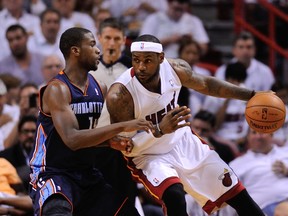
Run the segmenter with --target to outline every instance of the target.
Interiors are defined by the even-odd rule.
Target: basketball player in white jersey
[[[191,194],[208,214],[212,213],[226,203],[234,207],[240,216],[265,216],[257,205],[252,199],[231,168],[221,160],[217,153],[209,148],[199,137],[191,132],[189,125],[185,120],[191,116],[187,107],[177,107],[177,101],[180,89],[182,85],[208,95],[245,100],[249,100],[255,93],[254,91],[239,87],[224,81],[218,80],[210,76],[205,76],[194,73],[186,62],[182,60],[165,59],[162,46],[157,38],[151,35],[141,35],[131,44],[132,60],[133,67],[122,74],[111,87],[107,96],[107,108],[109,113],[103,109],[99,125],[106,124],[110,112],[110,119],[112,123],[141,118],[151,121],[155,127],[151,133],[137,131],[133,134],[127,133],[121,135],[133,137],[134,147],[130,153],[122,152],[128,159],[130,169],[134,177],[138,179],[155,198],[163,202],[169,216],[187,216],[185,197],[185,193]]]

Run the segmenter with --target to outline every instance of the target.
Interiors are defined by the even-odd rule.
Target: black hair
[[[123,34],[124,36],[125,32],[125,28],[123,23],[118,19],[114,17],[111,17],[107,18],[100,23],[99,28],[99,33],[101,34],[104,28],[109,27],[120,30]]]
[[[236,46],[234,45],[238,42],[236,41],[242,40],[246,40],[244,41],[248,40],[252,40],[255,45],[255,41],[254,37],[250,32],[246,31],[243,31],[241,32],[237,35],[235,37],[233,41],[233,45]]]
[[[18,131],[20,131],[25,123],[28,122],[34,122],[35,124],[37,123],[37,119],[36,116],[32,115],[24,115],[20,120],[18,124]]]
[[[184,48],[187,47],[187,46],[192,44],[196,46],[199,56],[201,53],[201,48],[198,42],[197,42],[191,37],[187,35],[183,35],[179,42],[179,44],[178,55],[180,56]]]
[[[33,88],[38,89],[38,87],[35,83],[31,82],[27,82],[29,83],[26,83],[22,85],[21,85],[20,90],[21,92],[24,88],[31,87],[35,87]]]
[[[53,8],[48,8],[42,12],[39,17],[40,17],[41,24],[43,22],[44,18],[46,15],[46,14],[50,13],[54,13],[57,14],[58,18],[59,18],[59,22],[60,22],[61,16],[60,12],[57,10]]]
[[[199,119],[203,121],[207,122],[212,126],[210,127],[214,128],[216,123],[216,118],[214,114],[208,111],[204,110],[200,110],[200,111],[196,113],[193,119]]]
[[[80,46],[85,34],[90,33],[92,32],[87,29],[78,27],[68,28],[64,33],[63,32],[60,38],[60,42],[59,47],[65,59],[69,57],[71,47],[74,46]]]
[[[148,42],[152,42],[161,44],[160,40],[156,37],[152,35],[148,34],[143,34],[145,35],[141,35],[137,37],[134,41],[135,42],[144,41]]]
[[[237,80],[239,82],[244,82],[246,80],[247,74],[246,68],[243,64],[239,62],[234,62],[236,63],[231,63],[227,65],[225,72],[225,78],[226,80],[230,78],[230,79]]]
[[[275,83],[271,86],[271,90],[274,92],[275,92],[286,89],[287,91],[288,89],[288,84],[284,82],[279,79],[277,79]]]
[[[20,29],[24,35],[27,35],[27,31],[26,30],[22,25],[18,24],[12,24],[14,25],[10,25],[6,30],[6,38],[8,33],[8,32],[12,32]]]
[[[187,3],[190,4],[190,1],[188,0],[167,0],[167,2],[177,2],[181,4]]]

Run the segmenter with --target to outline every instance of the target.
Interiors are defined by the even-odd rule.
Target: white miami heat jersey
[[[134,74],[133,68],[129,69],[120,76],[115,82],[121,83],[129,90],[134,102],[134,107],[135,119],[139,119],[142,118],[152,122],[154,125],[159,124],[168,111],[176,107],[180,89],[182,85],[177,75],[167,60],[165,58],[164,61],[160,66],[161,90],[161,94],[148,91],[138,80]],[[159,138],[155,138],[152,133],[149,134],[151,138],[147,138],[147,133],[143,131],[138,133],[133,137],[134,145],[133,151],[127,155],[133,157],[140,154],[155,154],[167,153],[175,146],[186,131],[191,133],[189,126],[177,130],[177,133],[166,134]],[[144,138],[146,142],[142,142]]]

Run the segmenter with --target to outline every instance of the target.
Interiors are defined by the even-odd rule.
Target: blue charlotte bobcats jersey
[[[34,150],[32,151],[30,163],[32,170],[31,181],[32,185],[36,183],[40,173],[58,172],[87,170],[94,167],[96,148],[92,147],[73,151],[65,145],[54,127],[51,116],[43,112],[40,106],[40,112],[39,112],[37,132],[35,141]],[[80,129],[90,129],[95,127],[100,116],[104,101],[104,98],[101,89],[99,85],[92,75],[88,74],[89,84],[84,92],[72,83],[69,80],[64,72],[61,72],[54,78],[66,84],[70,90],[71,96],[71,100],[70,105],[72,110],[77,118]],[[40,102],[46,88],[44,86],[40,91]]]

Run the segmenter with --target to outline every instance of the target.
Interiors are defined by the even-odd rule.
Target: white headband
[[[133,42],[131,45],[131,52],[137,51],[140,52],[154,52],[159,53],[163,52],[163,48],[161,44],[160,43],[148,42],[144,41],[141,41],[137,42]]]

